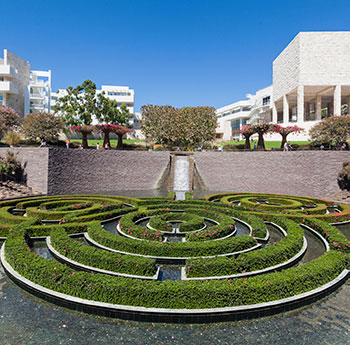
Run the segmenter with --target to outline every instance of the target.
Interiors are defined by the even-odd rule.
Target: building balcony
[[[34,105],[30,105],[30,110],[41,110],[41,111],[45,110],[45,105],[43,104],[34,104],[36,105],[32,104]]]
[[[15,68],[9,65],[0,65],[0,77],[5,77],[10,79],[15,78],[19,77],[18,76],[17,72],[16,72]]]
[[[49,83],[47,81],[41,80],[30,80],[30,82],[29,86],[31,87],[35,87],[44,88],[49,87]]]
[[[18,94],[18,89],[16,85],[11,81],[0,81],[0,93],[17,94]]]
[[[35,94],[30,94],[30,100],[44,100],[46,96],[45,94],[41,94],[37,93]]]

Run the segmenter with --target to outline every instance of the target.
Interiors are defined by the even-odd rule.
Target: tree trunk
[[[284,135],[281,134],[282,138],[281,147],[281,149],[284,149],[284,144],[286,143],[287,139],[287,135],[286,134]]]
[[[118,140],[117,149],[122,149],[123,147],[123,136],[122,134],[118,134]]]
[[[245,136],[245,144],[244,149],[251,149],[250,142],[250,134],[249,136]]]
[[[263,150],[265,150],[265,147],[263,135],[265,133],[261,132],[258,132],[258,136],[259,135],[257,148]]]
[[[88,133],[84,132],[82,132],[82,147],[85,149],[89,148],[88,147],[88,141],[87,137]]]
[[[104,133],[104,137],[103,148],[106,148],[106,145],[108,145],[107,147],[111,148],[109,147],[111,147],[110,144],[110,131],[111,130],[107,129],[103,131]]]

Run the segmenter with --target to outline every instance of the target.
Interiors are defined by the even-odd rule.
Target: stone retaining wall
[[[169,152],[163,152],[129,151],[105,150],[82,150],[74,149],[56,148],[50,150],[49,160],[48,191],[49,194],[70,194],[86,192],[112,191],[123,190],[148,190],[155,189],[167,166],[169,161]]]
[[[30,148],[0,148],[0,156],[4,157],[9,150],[14,152],[19,160],[20,160],[25,174],[25,183],[30,187],[36,191],[44,194],[48,193],[48,170],[49,148],[36,148],[32,147]]]
[[[250,192],[265,192],[327,198],[332,198],[338,190],[337,176],[342,167],[343,162],[350,161],[350,151],[312,151],[274,152],[199,152],[194,154],[195,165],[207,189],[215,191]],[[168,166],[170,154],[165,152],[85,150],[58,148],[13,148],[25,169],[27,180],[27,185],[39,192],[51,194],[68,194],[88,192],[127,190],[149,190],[154,189]],[[5,155],[8,148],[0,148],[0,156]]]
[[[249,192],[275,193],[326,198],[332,198],[338,190],[337,176],[342,167],[343,162],[350,161],[350,151],[302,151],[282,152],[278,151],[264,152],[254,152],[207,152],[195,153],[196,166],[208,190],[219,191]]]

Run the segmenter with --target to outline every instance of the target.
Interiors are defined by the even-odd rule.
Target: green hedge
[[[70,238],[65,231],[65,227],[58,228],[56,227],[50,233],[51,244],[61,255],[85,265],[91,266],[97,268],[120,273],[152,277],[156,272],[155,260],[147,258],[139,257],[128,255],[123,255],[98,249],[81,243]]]
[[[90,237],[97,242],[104,246],[124,252],[162,257],[185,257],[208,256],[230,253],[250,248],[256,245],[256,241],[249,236],[243,235],[218,241],[202,242],[156,242],[141,240],[135,240],[112,234],[105,230],[98,224],[90,224],[88,232]]]
[[[11,214],[10,212],[13,207],[14,206],[6,206],[0,208],[0,223],[8,225],[12,225],[19,224],[23,222],[28,220],[31,217],[29,216],[27,217],[15,215]]]
[[[350,254],[350,242],[345,235],[340,232],[336,227],[318,219],[314,219],[304,218],[302,223],[310,227],[315,230],[320,234],[327,240],[329,244],[332,249],[345,252]]]
[[[106,205],[98,204],[94,204],[90,207],[77,210],[63,211],[52,211],[40,210],[34,207],[29,207],[25,210],[27,210],[27,216],[35,218],[41,220],[59,220],[64,218],[66,220],[66,215],[71,215],[71,217],[78,217],[87,215],[92,214],[96,214],[101,212],[105,212],[120,208],[123,206],[119,203],[120,204],[110,204]]]
[[[287,231],[287,236],[280,241],[271,246],[258,250],[241,254],[236,258],[219,257],[208,259],[195,259],[187,260],[186,265],[186,272],[187,276],[192,277],[226,276],[240,273],[249,272],[263,269],[280,264],[288,260],[297,254],[301,249],[303,245],[303,230],[298,224],[286,218],[279,218],[274,221],[275,223]]]
[[[281,299],[303,293],[323,285],[336,278],[347,267],[347,259],[343,254],[336,251],[330,251],[319,258],[301,266],[292,268],[279,272],[243,279],[199,281],[168,281],[162,282],[144,281],[83,272],[77,272],[52,260],[47,260],[31,252],[24,242],[21,236],[10,236],[6,243],[5,252],[6,258],[9,263],[18,273],[35,283],[50,289],[73,296],[85,299],[118,304],[157,308],[184,308],[188,309],[197,308],[216,308],[259,303]]]

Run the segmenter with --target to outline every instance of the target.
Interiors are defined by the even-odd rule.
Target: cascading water
[[[177,156],[175,160],[174,173],[174,183],[173,188],[176,194],[175,197],[176,200],[185,200],[185,192],[189,191],[190,189],[189,165],[189,161],[187,156]]]

